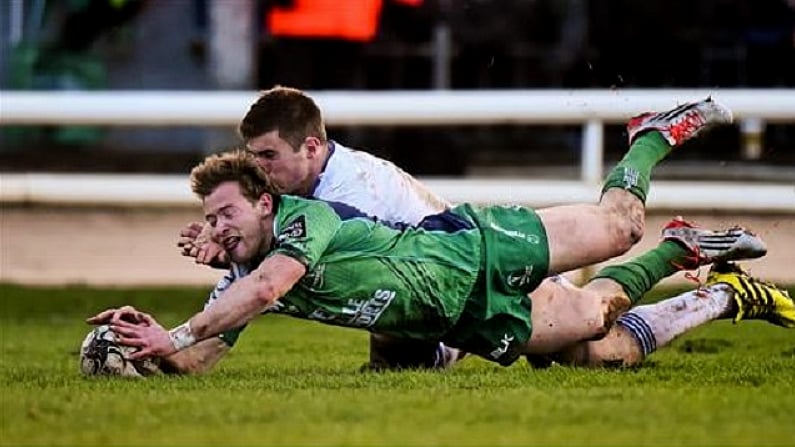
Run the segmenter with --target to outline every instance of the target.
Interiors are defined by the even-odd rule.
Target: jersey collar
[[[319,186],[330,160],[334,153],[336,144],[333,140],[328,140],[328,153],[323,165],[320,173],[318,177],[314,183],[312,191],[313,195]]]

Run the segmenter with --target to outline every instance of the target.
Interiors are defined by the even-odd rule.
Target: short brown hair
[[[297,150],[308,136],[316,137],[325,143],[327,137],[321,111],[312,98],[297,89],[281,86],[277,86],[269,90],[263,91],[258,99],[251,107],[239,125],[239,133],[245,142],[269,132],[277,130],[280,137]]]
[[[209,195],[222,183],[229,181],[235,181],[240,185],[243,195],[253,203],[259,199],[264,192],[275,196],[275,190],[268,179],[257,166],[254,156],[240,148],[207,156],[203,161],[192,169],[190,177],[192,191],[202,199]]]

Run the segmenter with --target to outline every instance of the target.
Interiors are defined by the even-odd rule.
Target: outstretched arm
[[[124,321],[114,322],[111,327],[119,336],[119,341],[124,344],[142,348],[130,357],[134,359],[155,356],[168,356],[229,329],[243,326],[291,289],[306,272],[306,267],[296,259],[280,254],[276,254],[265,259],[258,268],[245,277],[234,283],[224,292],[223,299],[194,316],[188,321],[168,332],[153,319],[145,324],[137,324]]]

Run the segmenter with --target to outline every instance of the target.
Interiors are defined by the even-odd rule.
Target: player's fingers
[[[180,237],[185,238],[195,239],[196,235],[198,234],[194,229],[187,227],[180,230],[179,235]]]
[[[191,244],[184,246],[181,249],[181,253],[183,256],[190,257],[191,255],[191,251],[195,249],[195,245]]]
[[[156,320],[149,314],[141,312],[140,317],[140,324],[148,326],[152,326],[158,324]]]
[[[135,309],[121,309],[114,314],[111,319],[111,324],[115,324],[123,322],[127,322],[135,324],[139,322],[141,318],[141,312]]]
[[[124,306],[120,308],[115,308],[107,309],[91,317],[87,318],[87,322],[91,324],[103,324],[111,322],[115,316],[119,313],[129,312],[132,311],[137,311],[131,306]]]
[[[211,242],[207,244],[208,248],[208,252],[213,259],[219,258],[219,257],[224,251],[223,247],[218,244]]]
[[[180,236],[190,237],[188,238],[195,239],[199,235],[203,227],[203,223],[195,222],[190,223],[180,231]]]
[[[113,332],[117,337],[118,340],[121,337],[135,338],[138,339],[140,334],[138,328],[135,326],[129,325],[116,324],[109,326]]]
[[[111,329],[116,327],[126,329],[139,330],[142,325],[137,322],[130,322],[132,321],[122,319],[122,320],[117,321],[110,324]]]
[[[149,347],[143,347],[136,351],[132,352],[127,355],[127,358],[131,360],[142,360],[148,357],[153,357],[154,355],[153,349]]]
[[[213,242],[208,242],[202,246],[200,258],[199,262],[209,265],[216,261],[223,262],[225,253],[224,249],[218,244]]]
[[[86,319],[87,324],[97,325],[104,324],[109,322],[113,315],[114,310],[109,310],[107,311],[103,311],[98,314]]]
[[[137,313],[138,311],[137,309],[130,305],[125,305],[120,308],[116,310],[120,313]]]
[[[221,251],[216,244],[208,243],[203,246],[199,251],[197,255],[197,263],[208,264],[212,263],[214,259],[218,256],[219,252]]]
[[[121,335],[117,335],[116,342],[128,346],[141,348],[145,348],[148,344],[146,340],[137,337],[133,337]]]
[[[201,264],[205,264],[206,262],[207,254],[208,252],[206,244],[205,246],[200,247],[197,251],[195,259],[195,262]]]

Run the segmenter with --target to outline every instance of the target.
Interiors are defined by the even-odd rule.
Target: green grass
[[[581,370],[558,367],[534,371],[521,361],[508,369],[471,357],[447,372],[358,373],[358,368],[367,357],[367,333],[275,316],[261,318],[246,331],[232,353],[210,375],[191,377],[158,377],[141,380],[83,378],[77,371],[77,349],[88,328],[82,321],[90,313],[127,302],[153,312],[165,324],[180,323],[201,305],[206,290],[189,288],[124,290],[81,288],[30,288],[0,284],[2,415],[1,445],[403,445],[444,445],[467,446],[523,445],[795,445],[795,332],[757,322],[716,322],[696,330],[650,357],[644,367],[630,370]]]

